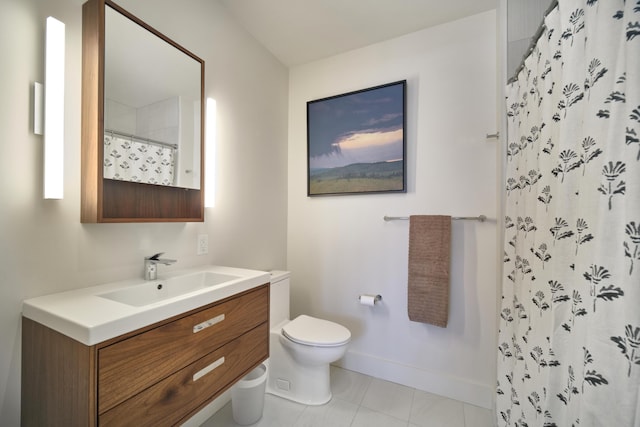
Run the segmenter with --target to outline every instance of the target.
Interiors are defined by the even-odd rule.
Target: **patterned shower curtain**
[[[562,0],[545,18],[545,29],[514,82],[507,87],[508,134],[507,138],[504,273],[499,327],[496,414],[498,426],[577,426],[628,427],[640,425],[640,0]]]
[[[174,148],[155,145],[146,142],[114,135],[107,133],[104,137],[104,178],[160,185],[174,185],[175,153]]]

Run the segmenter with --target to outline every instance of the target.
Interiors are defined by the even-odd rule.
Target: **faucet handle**
[[[148,257],[145,257],[146,260],[158,260],[160,256],[161,256],[165,253],[164,252],[160,252]]]

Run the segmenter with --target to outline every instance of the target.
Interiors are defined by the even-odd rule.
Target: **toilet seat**
[[[343,345],[349,342],[351,335],[349,330],[343,326],[333,322],[305,315],[301,315],[282,327],[282,334],[288,339],[299,344],[318,347],[334,347]]]

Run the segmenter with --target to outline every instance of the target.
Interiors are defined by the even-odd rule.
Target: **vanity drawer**
[[[165,379],[99,416],[99,426],[145,426],[174,425],[209,401],[268,357],[268,321],[222,347],[210,353]]]
[[[215,350],[237,337],[263,323],[269,324],[269,287],[266,285],[244,295],[210,307],[137,335],[99,349],[98,354],[98,413],[102,414],[112,408]],[[268,331],[263,339],[268,341]]]

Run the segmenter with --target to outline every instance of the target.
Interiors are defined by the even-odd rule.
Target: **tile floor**
[[[328,404],[321,406],[308,406],[296,403],[267,394],[262,418],[253,426],[266,427],[420,427],[493,427],[494,423],[490,410],[482,408],[397,384],[336,367],[331,367],[331,383],[333,398]],[[233,420],[231,402],[204,423],[201,427],[232,427],[239,426]]]

